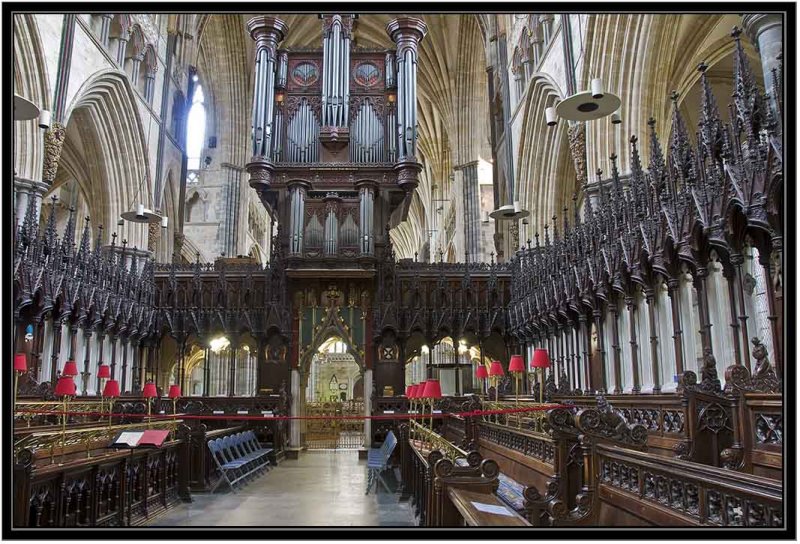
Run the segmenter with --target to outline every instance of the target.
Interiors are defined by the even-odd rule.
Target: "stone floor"
[[[358,451],[350,450],[335,451],[310,451],[301,453],[298,460],[283,460],[277,467],[238,488],[234,495],[222,483],[214,494],[192,494],[193,502],[175,506],[153,520],[148,526],[155,527],[216,526],[415,526],[413,512],[409,501],[399,502],[397,493],[388,493],[379,483],[377,495],[374,490],[365,496],[366,476],[366,460],[358,460]],[[384,476],[391,489],[397,489],[399,469],[393,474],[388,470]]]

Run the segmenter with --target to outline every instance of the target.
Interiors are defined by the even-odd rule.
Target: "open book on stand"
[[[123,431],[118,434],[109,446],[113,448],[125,448],[148,447],[160,447],[166,439],[169,434],[170,430],[145,430],[143,431]]]

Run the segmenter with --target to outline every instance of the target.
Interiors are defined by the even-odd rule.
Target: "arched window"
[[[200,162],[204,147],[205,130],[206,122],[206,112],[204,102],[204,93],[201,85],[198,82],[195,87],[187,121],[186,138],[187,170],[190,177],[196,171],[200,169]]]

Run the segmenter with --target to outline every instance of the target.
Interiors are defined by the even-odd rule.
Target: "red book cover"
[[[141,439],[137,442],[139,446],[149,446],[160,447],[169,435],[170,430],[147,430],[143,432]]]

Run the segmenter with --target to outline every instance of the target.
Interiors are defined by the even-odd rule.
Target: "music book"
[[[112,442],[109,447],[120,448],[151,447],[160,447],[166,439],[169,434],[170,430],[146,430],[144,431],[123,431],[118,434]]]

